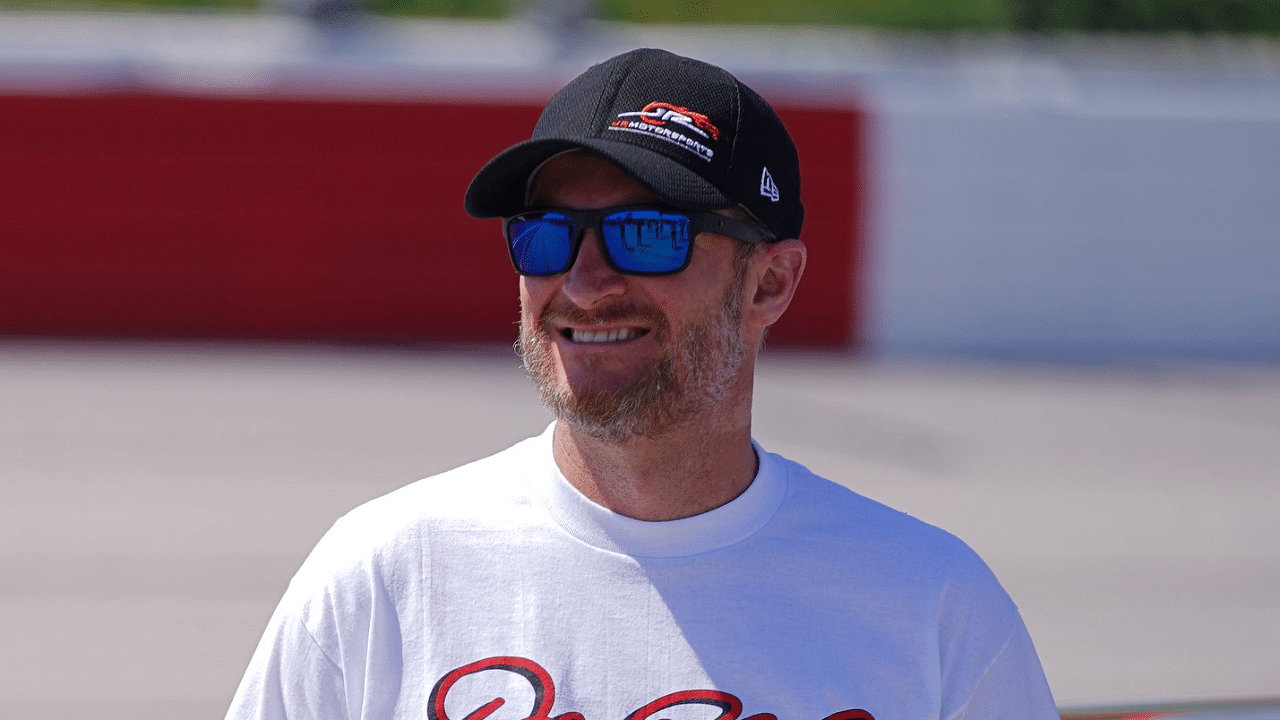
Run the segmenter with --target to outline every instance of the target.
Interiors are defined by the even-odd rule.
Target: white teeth
[[[626,328],[619,329],[596,331],[571,330],[572,341],[582,343],[592,343],[615,342],[633,339],[641,334],[637,329]]]

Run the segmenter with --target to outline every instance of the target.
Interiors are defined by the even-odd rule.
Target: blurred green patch
[[[1208,33],[1213,32],[1277,34],[1280,30],[1280,0],[1019,0],[1013,4],[1018,12],[1017,27],[1043,32],[1068,31],[1102,31],[1151,33],[1170,32]]]
[[[697,24],[864,26],[942,31],[965,30],[1020,30],[1049,33],[1076,32],[1167,33],[1245,33],[1280,34],[1280,0],[595,0],[596,16],[605,20],[641,23],[693,23]],[[541,4],[538,0],[363,0],[372,11],[386,15],[452,18],[504,18]],[[69,0],[0,0],[0,8],[86,8],[123,10],[191,7],[251,10],[261,6],[265,0]]]
[[[366,0],[365,5],[377,13],[406,16],[489,19],[505,18],[511,15],[514,10],[518,10],[521,3],[510,0]]]
[[[621,21],[659,23],[695,23],[784,25],[788,24],[878,26],[942,30],[969,28],[993,29],[1011,27],[1014,15],[1007,0],[794,0],[786,1],[752,0],[698,1],[682,0],[598,0],[601,17]]]

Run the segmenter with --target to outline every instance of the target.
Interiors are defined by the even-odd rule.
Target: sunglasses
[[[504,219],[504,231],[513,264],[520,275],[540,277],[553,276],[566,272],[574,263],[587,227],[595,230],[608,264],[619,273],[642,276],[659,276],[679,273],[689,264],[694,236],[704,232],[721,234],[749,243],[773,241],[776,237],[754,224],[712,212],[668,209],[646,205],[613,207],[592,210],[546,209],[532,210]]]

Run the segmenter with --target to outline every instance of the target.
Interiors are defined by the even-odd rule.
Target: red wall
[[[24,335],[399,340],[512,340],[517,312],[516,282],[495,221],[476,221],[463,212],[460,201],[471,176],[491,155],[528,135],[540,108],[531,104],[502,105],[458,101],[387,102],[106,94],[82,96],[0,96],[0,333]],[[811,263],[795,304],[770,338],[778,344],[846,345],[856,338],[852,279],[860,245],[862,118],[854,111],[779,107],[801,150]]]

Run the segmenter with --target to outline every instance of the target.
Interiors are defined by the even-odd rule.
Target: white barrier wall
[[[1165,66],[1138,72],[1098,71],[1013,76],[997,67],[934,73],[925,89],[880,81],[880,176],[883,180],[872,260],[872,343],[883,353],[965,353],[1105,359],[1133,356],[1280,358],[1280,75]]]

